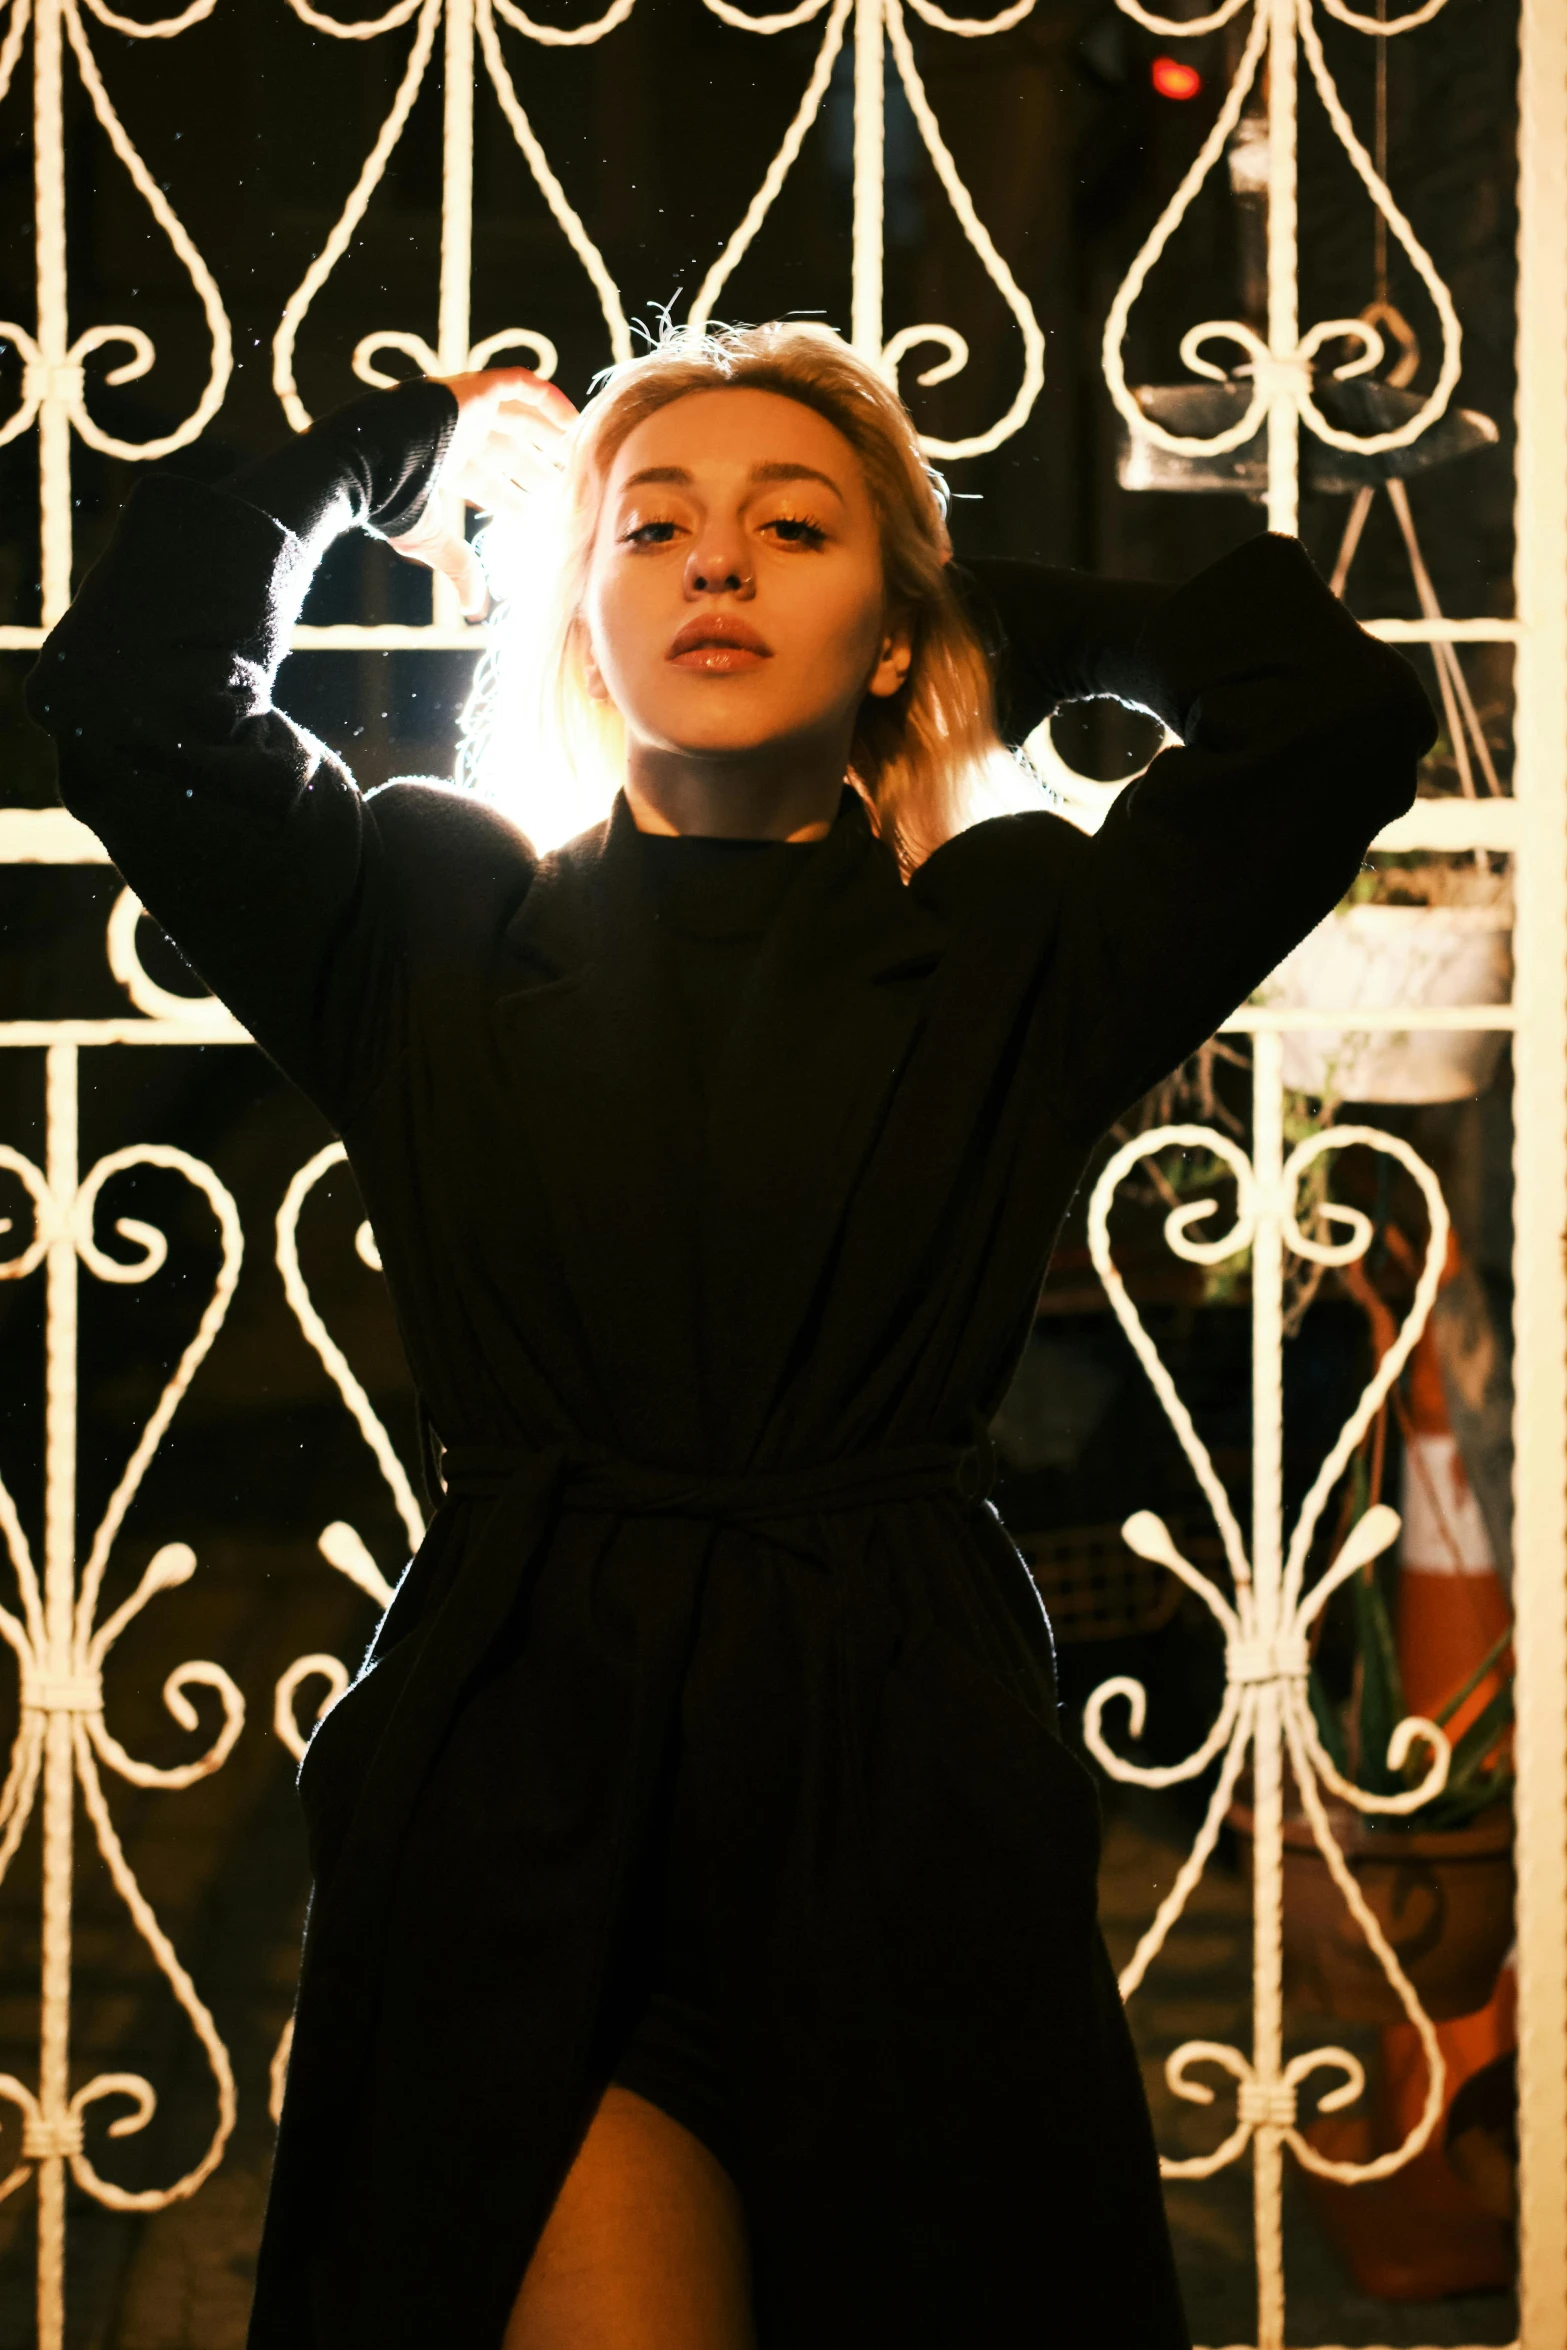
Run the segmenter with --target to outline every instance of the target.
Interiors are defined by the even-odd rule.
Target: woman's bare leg
[[[535,2250],[508,2324],[501,2350],[755,2350],[745,2223],[740,2197],[726,2170],[703,2143],[660,2108],[614,2084],[606,2091]]]

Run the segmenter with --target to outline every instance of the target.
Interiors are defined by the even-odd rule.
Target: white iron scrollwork
[[[187,1734],[202,1727],[192,1690],[212,1691],[222,1723],[203,1753],[176,1767],[158,1767],[131,1756],[107,1725],[103,1676],[111,1651],[125,1629],[157,1595],[187,1583],[198,1563],[188,1545],[167,1542],[154,1554],[128,1598],[99,1621],[103,1583],[123,1522],[177,1410],[227,1315],[244,1248],[237,1204],[209,1166],[180,1149],[147,1143],[114,1150],[83,1175],[77,1162],[78,1048],[58,1042],[47,1055],[47,1164],[42,1168],[5,1145],[0,1162],[20,1183],[32,1207],[32,1233],[0,1269],[0,1279],[23,1280],[42,1267],[47,1281],[44,1559],[41,1574],[12,1495],[0,1480],[0,1532],[18,1591],[17,1609],[0,1606],[0,1635],[16,1656],[21,1717],[0,1802],[0,1877],[6,1872],[41,1796],[43,1867],[40,2051],[37,2087],[0,2076],[0,2093],[22,2116],[22,2160],[0,2184],[4,2196],[37,2170],[39,2185],[39,2338],[46,2350],[58,2350],[62,2320],[66,2167],[81,2190],[116,2210],[150,2212],[192,2195],[220,2162],[236,2116],[232,2068],[215,2023],[136,1880],[113,1823],[99,1766],[141,1788],[185,1789],[223,1766],[244,1726],[243,1696],[223,1666],[202,1659],[180,1664],[164,1680],[163,1702]],[[156,2091],[137,2074],[104,2074],[70,2090],[72,1896],[75,1791],[78,1787],[109,1879],[203,2048],[216,2091],[217,2117],[200,2161],[167,2186],[131,2191],[102,2176],[85,2148],[88,2109],[108,2099],[128,2099],[130,2108],[108,2123],[108,2137],[121,2138],[145,2128],[156,2107]],[[201,1318],[130,1453],[80,1568],[77,1564],[77,1338],[79,1270],[116,1286],[149,1281],[168,1261],[168,1240],[158,1228],[128,1214],[113,1218],[114,1230],[131,1255],[110,1254],[96,1237],[104,1194],[126,1174],[151,1167],[175,1173],[206,1199],[218,1230],[221,1263]]]
[[[428,373],[450,373],[525,350],[539,374],[554,374],[556,346],[536,329],[508,329],[471,342],[470,287],[475,43],[511,131],[553,216],[595,288],[614,360],[632,356],[632,335],[618,286],[544,152],[519,93],[498,32],[497,18],[535,44],[557,47],[595,44],[625,22],[636,0],[622,0],[580,27],[554,28],[532,19],[512,0],[404,0],[375,19],[343,21],[300,0],[287,1],[301,21],[336,38],[363,42],[412,24],[413,36],[399,89],[338,222],[284,311],[274,343],[274,384],[291,424],[303,430],[310,418],[294,378],[295,347],[304,316],[350,242],[401,137],[432,60],[437,32],[444,22],[445,127],[439,328],[435,344],[399,328],[363,337],[352,360],[359,379],[377,385],[395,380],[378,365],[379,355],[395,349]],[[958,440],[925,439],[931,455],[954,457],[991,451],[1022,427],[1043,385],[1044,337],[1030,303],[981,222],[942,133],[915,61],[900,0],[808,0],[782,11],[757,16],[724,0],[703,0],[732,29],[767,36],[794,29],[827,12],[825,31],[798,106],[745,214],[704,276],[689,316],[704,325],[768,214],[822,105],[852,15],[855,26],[855,121],[853,341],[893,379],[908,354],[933,342],[941,355],[917,379],[930,386],[958,374],[970,357],[964,337],[945,325],[906,326],[884,343],[882,324],[885,49],[888,44],[919,133],[963,232],[1020,331],[1024,349],[1023,379],[1006,413],[988,429]],[[910,0],[919,15],[937,30],[968,39],[1008,30],[1030,12],[1034,0],[1016,0],[989,19],[952,18],[930,0]]]
[[[1269,521],[1274,529],[1294,531],[1298,493],[1298,424],[1334,448],[1368,456],[1411,445],[1443,415],[1461,367],[1461,328],[1449,290],[1354,129],[1323,53],[1312,0],[1228,0],[1212,13],[1183,20],[1159,16],[1133,0],[1116,0],[1122,11],[1146,28],[1179,40],[1214,30],[1253,6],[1253,19],[1233,81],[1199,152],[1141,247],[1112,303],[1103,334],[1102,365],[1110,395],[1131,436],[1177,454],[1216,456],[1243,446],[1266,424],[1269,432]],[[1298,322],[1297,171],[1297,54],[1303,53],[1329,122],[1354,172],[1428,291],[1441,325],[1441,360],[1435,385],[1413,415],[1385,431],[1360,436],[1331,425],[1313,396],[1313,362],[1333,342],[1350,341],[1357,348],[1332,371],[1339,381],[1367,373],[1383,360],[1383,340],[1375,325],[1358,318],[1327,319],[1301,335]],[[1250,376],[1251,393],[1242,415],[1221,432],[1203,437],[1175,433],[1144,412],[1127,382],[1123,354],[1130,316],[1146,282],[1235,131],[1266,56],[1267,64],[1268,200],[1268,331],[1265,339],[1243,320],[1208,320],[1189,328],[1180,345],[1181,360],[1196,375],[1216,382]],[[1354,12],[1341,0],[1322,0],[1330,16],[1381,39],[1416,29],[1438,14],[1446,0],[1433,0],[1388,24]],[[1245,355],[1230,371],[1205,354],[1211,343],[1228,343]]]
[[[0,320],[0,338],[20,352],[24,365],[21,403],[0,425],[0,444],[39,424],[43,621],[48,627],[62,616],[71,594],[70,442],[73,431],[97,451],[135,461],[155,460],[195,441],[222,404],[233,366],[231,326],[214,278],[186,229],[127,132],[107,92],[83,24],[80,0],[11,0],[10,20],[0,52],[0,97],[4,96],[19,60],[30,18],[34,18],[37,332]],[[207,383],[196,405],[172,431],[143,441],[127,441],[98,424],[88,407],[83,364],[93,353],[118,344],[130,352],[104,378],[113,387],[148,376],[155,362],[154,342],[140,325],[94,326],[71,338],[67,304],[62,33],[74,56],[80,79],[110,145],[183,266],[202,307],[211,347]],[[217,0],[195,0],[177,15],[146,22],[112,11],[103,0],[85,0],[90,15],[120,35],[138,40],[176,37],[211,15]]]
[[[276,1258],[290,1309],[368,1445],[400,1519],[411,1551],[418,1548],[424,1532],[423,1516],[406,1471],[364,1387],[327,1328],[304,1279],[299,1260],[298,1231],[303,1209],[323,1179],[347,1162],[343,1145],[333,1142],[317,1153],[291,1178],[276,1219]],[[311,1653],[295,1659],[276,1683],[273,1722],[275,1733],[296,1762],[302,1762],[310,1734],[299,1727],[298,1698],[308,1684],[325,1684],[316,1695],[313,1720],[318,1723],[348,1689],[352,1676],[343,1661],[330,1653]],[[322,1530],[317,1545],[323,1558],[382,1610],[390,1603],[395,1586],[383,1573],[357,1529],[345,1521],[334,1521]],[[293,2033],[291,2019],[272,2058],[270,2109],[275,2120],[280,2116]],[[382,1268],[369,1223],[361,1222],[355,1234],[355,1254],[374,1272]]]
[[[916,376],[921,385],[932,386],[956,376],[969,362],[968,343],[954,328],[939,324],[909,325],[883,341],[885,73],[884,45],[888,45],[921,139],[967,240],[1017,325],[1024,347],[1023,377],[1009,409],[992,426],[956,441],[922,435],[922,445],[931,456],[955,458],[993,451],[1020,429],[1036,403],[1044,382],[1044,336],[1032,307],[981,221],[939,126],[915,60],[900,0],[834,0],[820,47],[798,108],[747,212],[703,279],[689,313],[694,324],[705,324],[765,220],[821,107],[850,19],[854,18],[854,205],[852,339],[859,352],[876,361],[894,384],[902,361],[923,344],[935,344],[943,355]],[[936,29],[968,39],[1010,30],[1030,13],[1035,0],[1018,0],[988,19],[952,18],[929,0],[910,0],[917,14]],[[725,23],[754,34],[777,34],[821,14],[828,0],[810,0],[791,10],[755,17],[723,0],[703,1]]]
[[[1167,1568],[1201,1599],[1224,1636],[1226,1694],[1209,1733],[1181,1762],[1153,1767],[1121,1755],[1106,1734],[1106,1712],[1120,1703],[1134,1739],[1143,1729],[1147,1699],[1141,1683],[1120,1675],[1098,1686],[1085,1707],[1084,1741],[1113,1779],[1155,1788],[1190,1780],[1218,1761],[1218,1773],[1198,1835],[1120,1979],[1124,1998],[1137,1992],[1206,1868],[1248,1757],[1254,1772],[1255,1856],[1254,2051],[1187,2041],[1168,2058],[1165,2075],[1176,2096],[1207,2105],[1214,2095],[1191,2068],[1215,2064],[1239,2084],[1236,2126],[1210,2154],[1163,2163],[1169,2177],[1205,2177],[1237,2159],[1255,2139],[1261,2341],[1283,2341],[1279,2152],[1286,2144],[1307,2169],[1346,2182],[1390,2175],[1428,2144],[1442,2111],[1445,2066],[1431,2021],[1356,1881],[1333,1830],[1321,1790],[1361,1813],[1409,1816],[1443,1789],[1451,1756],[1444,1732],[1419,1716],[1397,1725],[1386,1760],[1398,1772],[1422,1746],[1429,1756],[1419,1783],[1387,1796],[1364,1792],[1343,1776],[1321,1742],[1307,1696],[1308,1635],[1332,1595],[1391,1545],[1401,1530],[1397,1513],[1378,1503],[1357,1521],[1324,1574],[1307,1591],[1305,1570],[1324,1507],[1425,1328],[1446,1259],[1449,1218],[1435,1175],[1400,1137],[1374,1128],[1341,1124],[1316,1133],[1283,1155],[1279,1038],[1254,1037],[1254,1144],[1250,1160],[1227,1135],[1199,1125],[1168,1125],[1133,1137],[1112,1156],[1094,1186],[1088,1214],[1091,1260],[1211,1510],[1229,1568],[1230,1594],[1183,1556],[1164,1521],[1142,1510],[1122,1528],[1130,1548]],[[1296,1207],[1307,1172],[1326,1154],[1356,1146],[1402,1166],[1421,1192],[1429,1222],[1425,1256],[1410,1309],[1320,1466],[1285,1544],[1281,1487],[1284,1252],[1322,1266],[1347,1266],[1366,1254],[1374,1228],[1362,1211],[1326,1201],[1315,1212],[1339,1237],[1303,1230]],[[1282,2047],[1283,1757],[1285,1752],[1318,1850],[1421,2043],[1428,2070],[1422,2115],[1399,2147],[1362,2164],[1328,2158],[1296,2125],[1297,2090],[1315,2069],[1337,2068],[1343,2079],[1318,2101],[1324,2113],[1355,2103],[1365,2086],[1355,2057],[1331,2046],[1285,2060]],[[1252,1267],[1254,1524],[1251,1553],[1208,1450],[1113,1261],[1108,1222],[1118,1187],[1139,1163],[1170,1147],[1207,1154],[1236,1185],[1233,1221],[1218,1237],[1197,1237],[1218,1211],[1213,1199],[1191,1200],[1170,1211],[1163,1230],[1174,1255],[1210,1266],[1249,1252]]]

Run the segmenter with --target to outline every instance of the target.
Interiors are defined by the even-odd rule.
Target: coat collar
[[[902,884],[891,850],[874,836],[858,795],[846,792],[839,819],[790,892],[765,942],[736,1015],[712,1103],[705,1191],[707,1344],[712,1357],[733,1373],[722,1402],[729,1451],[750,1461],[811,1315],[814,1296],[914,1034],[946,933]]]
[[[944,926],[902,885],[890,850],[874,836],[859,796],[846,791],[834,826],[793,882],[752,972],[705,1112],[692,1066],[672,964],[650,904],[629,806],[620,795],[607,823],[544,861],[507,938],[513,973],[498,1009],[574,1294],[580,1299],[596,1359],[611,1365],[630,1354],[661,1365],[660,1428],[617,1432],[633,1454],[655,1441],[673,1459],[749,1459],[917,1024],[929,977],[945,942]]]

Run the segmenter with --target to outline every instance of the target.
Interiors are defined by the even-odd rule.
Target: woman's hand
[[[567,395],[526,368],[499,368],[441,378],[458,402],[458,421],[416,528],[387,541],[398,553],[451,579],[467,617],[481,618],[490,600],[483,570],[451,510],[452,497],[492,514],[521,512],[530,489],[557,473],[564,461],[564,441],[577,413]]]

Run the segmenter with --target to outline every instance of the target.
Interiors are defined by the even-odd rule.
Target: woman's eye
[[[677,527],[673,521],[651,521],[635,525],[623,534],[624,542],[639,547],[669,544],[674,537]]]
[[[825,543],[826,533],[822,528],[805,517],[774,517],[762,526],[764,530],[776,533],[780,542],[787,545],[819,546]]]

